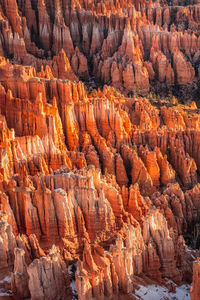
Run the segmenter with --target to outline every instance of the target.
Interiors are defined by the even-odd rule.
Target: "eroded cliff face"
[[[179,6],[176,0],[168,6],[166,1],[158,2],[132,1],[110,1],[105,3],[96,1],[76,1],[68,2],[59,0],[53,1],[33,1],[29,0],[25,1],[10,0],[1,2],[0,9],[1,26],[0,31],[0,55],[5,56],[16,63],[34,66],[41,76],[47,78],[55,77],[75,81],[82,79],[86,81],[93,79],[97,82],[102,84],[111,84],[125,92],[139,91],[141,93],[147,92],[151,86],[159,82],[163,86],[167,88],[174,85],[181,85],[192,84],[193,90],[197,85],[199,75],[200,40],[199,35],[199,6],[190,1],[188,6]]]
[[[199,113],[194,103],[189,106],[171,105],[162,100],[157,105],[153,105],[145,98],[127,98],[113,88],[106,86],[95,94],[88,94],[84,85],[54,78],[41,78],[34,68],[14,65],[2,58],[0,69],[4,72],[1,83],[1,136],[0,143],[1,159],[1,190],[0,199],[2,220],[1,239],[1,270],[6,274],[12,272],[11,288],[14,295],[21,299],[29,297],[33,299],[71,299],[75,291],[80,299],[113,299],[117,296],[133,294],[140,276],[145,276],[154,282],[167,285],[167,278],[178,284],[191,281],[192,263],[198,252],[188,250],[182,236],[193,230],[195,224],[199,222],[200,210],[200,187],[198,182],[199,162]],[[68,274],[68,266],[79,261],[74,276]],[[75,279],[77,291],[70,288],[70,275],[73,288]],[[57,282],[59,277],[59,289]]]
[[[169,287],[171,280],[175,284],[190,283],[193,275],[191,298],[200,299],[199,290],[198,262],[194,262],[199,255],[198,249],[189,250],[183,237],[194,232],[194,245],[198,246],[198,225],[200,221],[200,113],[195,103],[184,105],[162,99],[155,101],[154,97],[144,97],[137,94],[147,93],[151,85],[169,86],[176,85],[197,84],[199,57],[199,5],[179,6],[169,6],[158,3],[130,2],[78,2],[31,0],[23,1],[7,0],[0,3],[0,218],[0,288],[16,299],[72,299],[78,295],[78,299],[132,299],[139,284],[155,283]],[[102,89],[93,90],[95,80]]]

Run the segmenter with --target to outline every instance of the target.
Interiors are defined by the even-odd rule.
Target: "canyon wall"
[[[187,89],[198,87],[200,46],[199,33],[199,7],[195,2],[183,7],[174,1],[170,6],[167,2],[121,1],[60,1],[3,0],[0,4],[0,258],[0,289],[14,299],[79,299],[132,299],[138,286],[154,283],[170,288],[170,282],[176,285],[191,283],[191,299],[200,299],[198,265],[198,255],[199,235],[197,229],[200,222],[200,112],[195,102],[180,104],[175,97],[164,98],[147,92],[156,86],[165,89],[177,86]],[[186,243],[189,239],[194,250],[190,249]]]

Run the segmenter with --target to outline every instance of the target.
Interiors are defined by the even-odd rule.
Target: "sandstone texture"
[[[199,82],[200,40],[199,34],[200,8],[197,2],[168,1],[103,1],[1,0],[0,5],[0,291],[7,293],[10,299],[54,300],[69,299],[89,300],[134,299],[135,290],[141,285],[156,284],[166,286],[169,290],[181,284],[191,284],[190,294],[192,300],[200,300],[199,256],[200,236],[200,118],[199,103],[178,101],[171,93],[176,90],[191,99],[190,89],[197,90]],[[156,89],[171,92],[167,97],[153,93]]]

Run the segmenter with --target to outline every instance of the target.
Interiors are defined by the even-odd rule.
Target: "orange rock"
[[[186,61],[183,55],[180,51],[176,51],[174,54],[173,59],[174,66],[176,74],[177,82],[179,84],[184,84],[192,82],[194,78],[195,74],[195,72],[191,64],[191,63]]]
[[[199,286],[200,276],[199,266],[200,264],[199,259],[193,263],[193,278],[192,285],[190,290],[190,294],[191,300],[198,300],[200,296],[200,284]]]
[[[141,195],[140,193],[138,184],[136,183],[135,185],[131,185],[129,189],[129,196],[127,204],[127,208],[125,205],[126,210],[131,213],[136,220],[140,222],[142,221],[144,216],[145,216],[148,209],[148,206],[144,199]]]
[[[53,60],[53,64],[52,67],[54,76],[58,78],[65,79],[69,79],[73,81],[77,81],[78,80],[74,73],[73,72],[69,61],[66,55],[64,50],[63,49],[59,52],[58,56],[55,56]]]
[[[12,273],[12,290],[15,295],[21,299],[24,299],[31,296],[32,299],[57,299],[60,297],[65,297],[66,300],[70,296],[71,292],[69,288],[69,277],[66,265],[63,259],[60,254],[59,250],[54,245],[50,250],[49,256],[34,260],[28,267],[26,264],[24,258],[24,250],[17,248],[15,250],[15,260],[14,273]]]
[[[78,262],[78,268],[75,272],[77,292],[80,299],[129,298],[136,284],[148,284],[152,280],[162,284],[164,278],[180,283],[189,282],[192,274],[191,264],[198,251],[189,252],[182,236],[193,232],[194,224],[199,223],[200,188],[198,175],[200,171],[200,121],[198,105],[183,105],[184,99],[197,94],[200,51],[199,22],[200,8],[194,3],[183,7],[175,0],[170,6],[165,3],[139,0],[132,2],[128,0],[94,2],[90,1],[30,1],[2,0],[0,4],[0,82],[0,207],[6,214],[1,211],[0,238],[0,276],[12,271],[12,292],[19,298],[46,299],[73,298],[67,271],[68,262]],[[164,98],[164,94],[175,88],[175,84],[181,86],[175,91],[182,100],[177,104],[176,98]],[[196,295],[196,271],[194,267],[194,290]],[[195,90],[187,97],[191,86]],[[153,95],[160,92],[160,98]],[[146,99],[144,95],[151,89]]]
[[[167,223],[163,216],[156,210],[151,210],[153,211],[149,211],[143,224],[143,234],[144,240],[146,243],[151,239],[151,235],[158,248],[158,254],[160,259],[161,267],[161,271],[163,275],[169,278],[172,278],[173,281],[175,281],[179,282],[181,278],[180,275],[179,271],[177,270],[175,261],[174,256],[174,246],[172,238],[169,236],[169,232],[167,227]],[[166,240],[161,237],[165,235],[166,235]],[[165,240],[164,245],[161,240]],[[163,233],[160,235],[161,231]],[[153,230],[151,229],[154,228]]]
[[[117,183],[121,186],[126,185],[124,186],[128,185],[128,179],[126,171],[124,166],[123,161],[119,153],[116,158],[116,177]]]
[[[1,272],[4,270],[8,269],[13,266],[14,262],[14,250],[16,246],[16,243],[15,238],[12,232],[12,227],[7,222],[7,217],[6,213],[1,210],[0,211],[0,238],[1,236],[0,243],[0,249],[1,257],[0,268]]]
[[[12,293],[21,299],[23,299],[29,297],[30,297],[30,292],[28,286],[28,279],[27,266],[25,262],[25,259],[24,254],[25,254],[24,250],[17,248],[15,248],[14,253],[15,254],[14,271],[12,274],[12,279],[11,283]]]

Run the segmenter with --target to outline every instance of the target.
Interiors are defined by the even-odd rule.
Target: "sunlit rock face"
[[[154,83],[160,83],[164,86],[193,84],[193,88],[197,86],[199,75],[200,40],[198,32],[199,28],[199,7],[191,0],[186,7],[173,0],[169,7],[167,2],[145,2],[141,0],[132,3],[128,1],[108,2],[85,1],[74,1],[70,3],[59,0],[55,2],[51,1],[22,1],[10,0],[1,2],[0,9],[2,22],[0,48],[0,55],[10,59],[16,63],[34,66],[43,78],[53,78],[68,79],[76,82],[80,79],[87,80],[94,78],[103,84],[111,84],[115,87],[125,92],[139,91],[141,93],[146,93]]]
[[[0,224],[0,291],[12,299],[52,300],[69,299],[132,299],[140,294],[142,286],[160,286],[171,295],[175,293],[176,287],[191,284],[190,294],[192,299],[200,300],[199,257],[200,229],[200,118],[199,103],[180,101],[184,99],[190,100],[198,87],[200,47],[199,28],[199,6],[192,2],[186,7],[176,1],[168,2],[92,1],[28,1],[4,0],[0,3]],[[175,90],[178,100],[172,95]],[[159,95],[153,92],[164,91]]]

